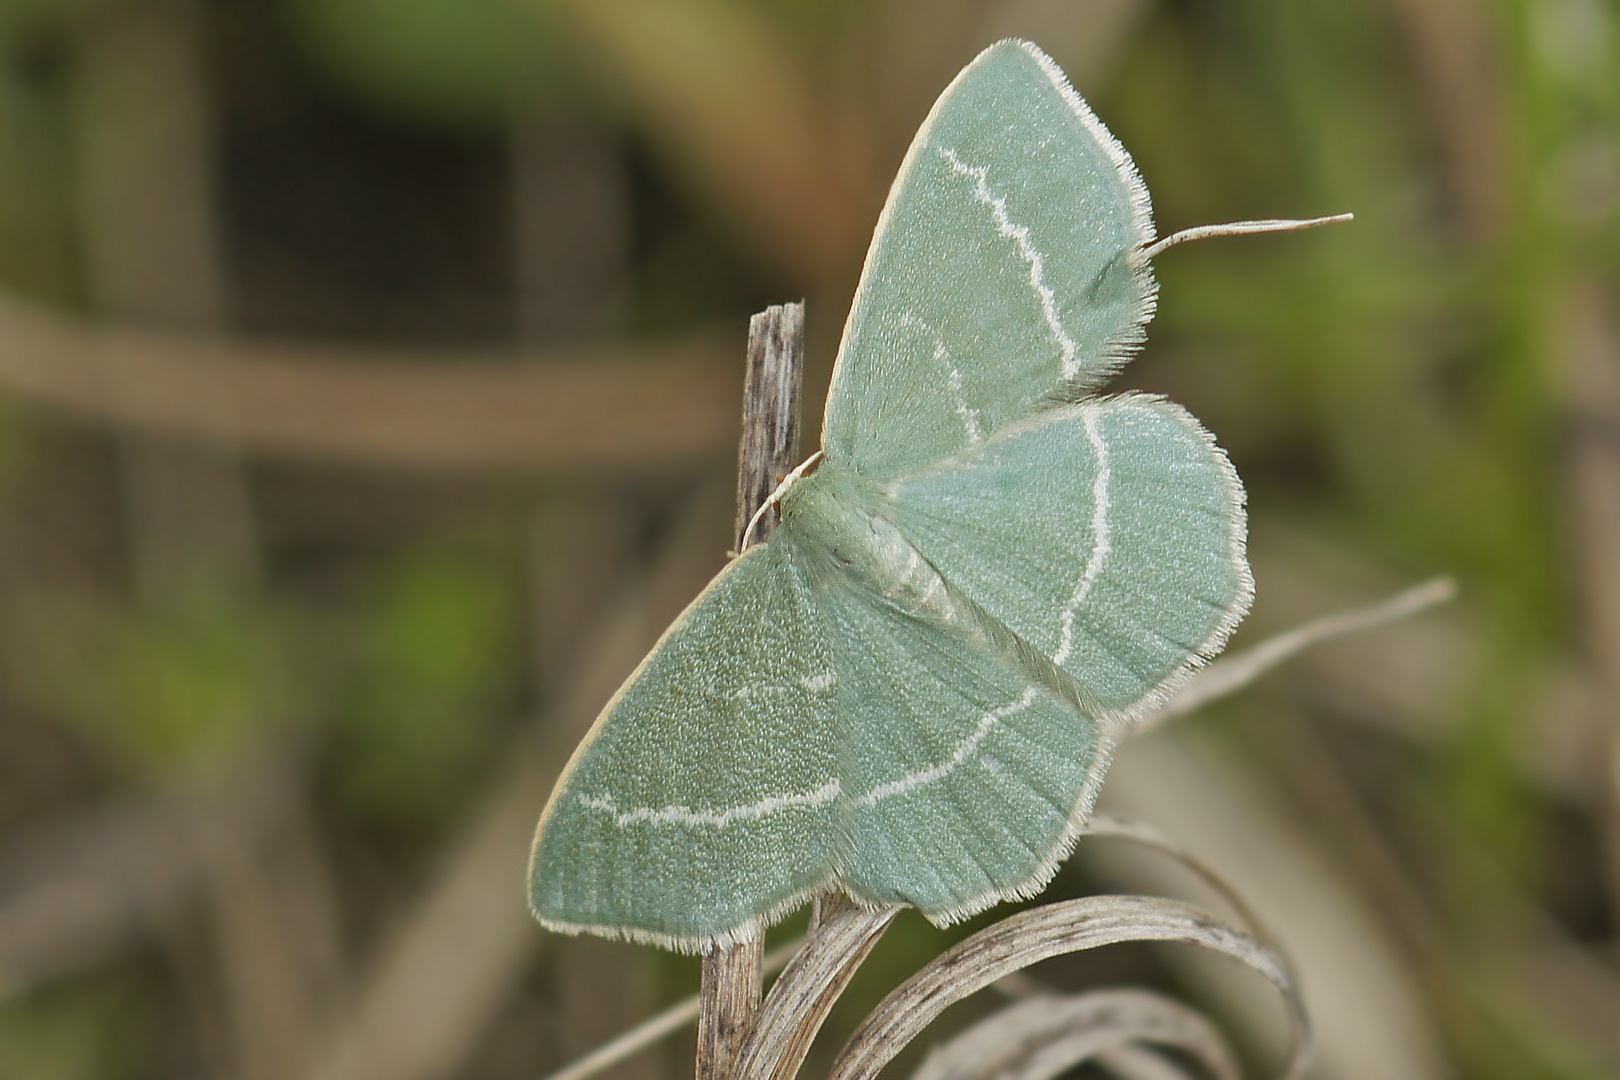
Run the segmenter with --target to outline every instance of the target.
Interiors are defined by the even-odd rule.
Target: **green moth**
[[[1173,403],[1146,395],[1097,396],[1097,391],[1140,345],[1156,299],[1148,259],[1176,238],[1155,244],[1147,192],[1131,160],[1046,55],[1025,41],[990,46],[942,93],[911,146],[880,218],[841,345],[823,424],[823,448],[773,495],[781,521],[772,538],[737,557],[684,612],[608,705],[562,776],[541,820],[530,870],[531,905],[544,925],[696,951],[747,939],[818,892],[839,888],[861,902],[910,904],[942,926],[1045,886],[1086,820],[1117,739],[1223,643],[1251,602],[1242,488],[1226,457],[1196,420]]]

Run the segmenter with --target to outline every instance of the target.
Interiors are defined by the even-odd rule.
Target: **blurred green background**
[[[745,320],[765,304],[804,297],[809,305],[809,437],[866,240],[901,152],[936,94],[977,49],[1005,35],[1028,36],[1056,57],[1141,165],[1162,232],[1223,220],[1355,212],[1355,223],[1315,233],[1212,241],[1167,252],[1150,344],[1117,385],[1170,393],[1213,428],[1249,484],[1258,603],[1237,645],[1444,572],[1462,587],[1450,608],[1319,649],[1240,696],[1123,748],[1103,803],[1156,823],[1230,876],[1296,956],[1321,1039],[1321,1077],[1620,1076],[1620,6],[1611,0],[5,0],[0,5],[0,1078],[537,1079],[696,986],[695,965],[645,949],[545,936],[522,907],[527,840],[556,770],[620,678],[725,556]],[[1263,986],[1173,949],[1117,948],[1041,972],[1055,981],[1169,986],[1225,1018],[1259,1069],[1277,1056],[1281,1028]],[[1087,843],[1048,895],[1107,889],[1190,891],[1165,865]],[[832,1021],[835,1034],[952,935],[905,917]],[[689,1076],[690,1035],[629,1062],[613,1076]]]

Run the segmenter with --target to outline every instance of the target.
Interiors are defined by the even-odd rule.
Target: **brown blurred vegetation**
[[[1620,6],[1606,0],[3,0],[0,9],[0,1078],[539,1078],[696,985],[693,965],[643,949],[544,936],[522,907],[526,842],[555,770],[625,671],[724,557],[745,316],[771,301],[809,298],[810,401],[818,401],[870,226],[902,149],[935,94],[978,48],[1009,33],[1030,37],[1061,61],[1143,168],[1163,231],[1230,219],[1356,212],[1351,227],[1180,247],[1158,261],[1164,291],[1150,346],[1121,382],[1171,394],[1214,428],[1249,483],[1259,595],[1247,639],[1441,571],[1458,577],[1464,598],[1449,611],[1322,649],[1248,694],[1124,749],[1103,800],[1159,825],[1233,878],[1299,960],[1329,1077],[1596,1077],[1620,1072]],[[1262,987],[1178,953],[1121,947],[1049,975],[1173,986],[1228,1018],[1264,1063],[1278,1031]],[[1085,846],[1052,893],[1190,886],[1105,844]],[[835,1028],[950,938],[908,918],[882,946]],[[642,1055],[616,1075],[682,1075],[690,1043]]]

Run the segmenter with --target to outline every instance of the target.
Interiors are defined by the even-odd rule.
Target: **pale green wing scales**
[[[787,544],[756,547],[732,563],[685,612],[606,709],[560,780],[540,824],[530,868],[530,900],[542,923],[565,932],[587,931],[688,950],[749,935],[757,918],[793,907],[831,873],[842,724],[834,702],[839,686],[817,598]]]
[[[944,577],[1077,679],[1115,720],[1129,720],[1162,696],[1179,676],[1218,650],[1252,599],[1252,584],[1244,555],[1245,529],[1242,490],[1233,468],[1200,424],[1177,405],[1149,396],[1129,395],[1063,406],[1036,414],[968,451],[885,486],[886,512]]]
[[[847,841],[838,858],[839,882],[854,895],[869,902],[912,904],[935,923],[948,924],[1010,897],[1034,895],[1072,845],[1113,748],[1101,726],[1013,666],[992,657],[957,634],[943,631],[840,577],[827,577],[827,620],[839,644],[840,706],[847,723],[841,770],[844,791],[840,828]]]
[[[829,460],[850,465],[870,477],[889,478],[956,453],[1056,396],[1073,397],[1099,386],[1137,346],[1153,310],[1154,288],[1147,266],[1133,255],[1154,237],[1146,192],[1129,157],[1074,91],[1056,64],[1028,42],[1005,41],[986,50],[944,91],[909,150],[880,219],[842,342],[824,422],[823,445]]]

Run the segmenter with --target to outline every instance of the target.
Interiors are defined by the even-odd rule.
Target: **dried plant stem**
[[[759,1014],[755,1027],[737,1058],[733,1080],[793,1080],[823,1022],[862,963],[900,910],[896,905],[867,910],[841,897],[823,899],[820,926],[776,983]]]
[[[1201,1064],[1200,1074],[1224,1080],[1238,1080],[1240,1074],[1235,1058],[1220,1031],[1198,1011],[1159,992],[1123,987],[1070,995],[1049,991],[1005,1007],[932,1050],[911,1080],[994,1080],[998,1078],[1049,1080],[1113,1051],[1134,1046],[1162,1046],[1177,1051]]]
[[[747,534],[760,542],[768,538],[775,524],[767,511],[757,523],[752,521],[781,480],[797,462],[799,451],[799,408],[803,351],[803,303],[774,306],[751,318],[739,453],[736,547],[740,554]],[[763,927],[758,927],[750,939],[711,950],[703,959],[696,1066],[697,1080],[723,1080],[732,1074],[732,1065],[751,1030],[762,992]]]
[[[763,930],[748,940],[715,948],[703,957],[696,1067],[697,1080],[722,1080],[730,1075],[738,1051],[751,1030],[762,996]]]
[[[1263,920],[1241,896],[1234,885],[1206,862],[1194,856],[1150,824],[1106,813],[1093,815],[1083,834],[1088,837],[1122,839],[1161,853],[1180,864],[1214,890],[1232,909],[1247,930],[1280,957],[1284,956],[1278,938],[1270,932]]]
[[[804,342],[804,305],[800,303],[773,306],[750,320],[739,457],[736,533],[739,553],[748,524],[788,472],[798,463],[800,454],[800,392],[802,383]],[[762,521],[754,529],[752,537],[758,543],[768,538],[775,521]]]
[[[1204,1073],[1194,1073],[1180,1061],[1174,1061],[1154,1049],[1135,1043],[1126,1043],[1096,1053],[1094,1060],[1104,1073],[1119,1080],[1202,1080]]]
[[[1298,990],[1281,958],[1254,938],[1226,926],[1191,905],[1158,898],[1134,896],[1097,896],[1045,905],[1004,919],[947,950],[885,998],[849,1039],[830,1072],[831,1080],[869,1080],[948,1006],[1026,966],[1057,955],[1127,941],[1179,942],[1197,945],[1230,956],[1267,978],[1283,995],[1295,1036],[1295,1051],[1285,1076],[1301,1076],[1309,1055],[1309,1028]]]
[[[1241,689],[1289,659],[1320,642],[1394,622],[1454,598],[1457,589],[1451,579],[1443,577],[1420,584],[1374,604],[1315,619],[1269,639],[1256,646],[1214,662],[1196,674],[1180,691],[1137,724],[1138,734]]]
[[[626,1059],[697,1020],[700,1012],[700,997],[692,996],[666,1009],[562,1069],[549,1075],[545,1080],[584,1080]],[[804,939],[798,939],[765,955],[762,965],[763,974],[770,975],[784,968],[804,946]]]

